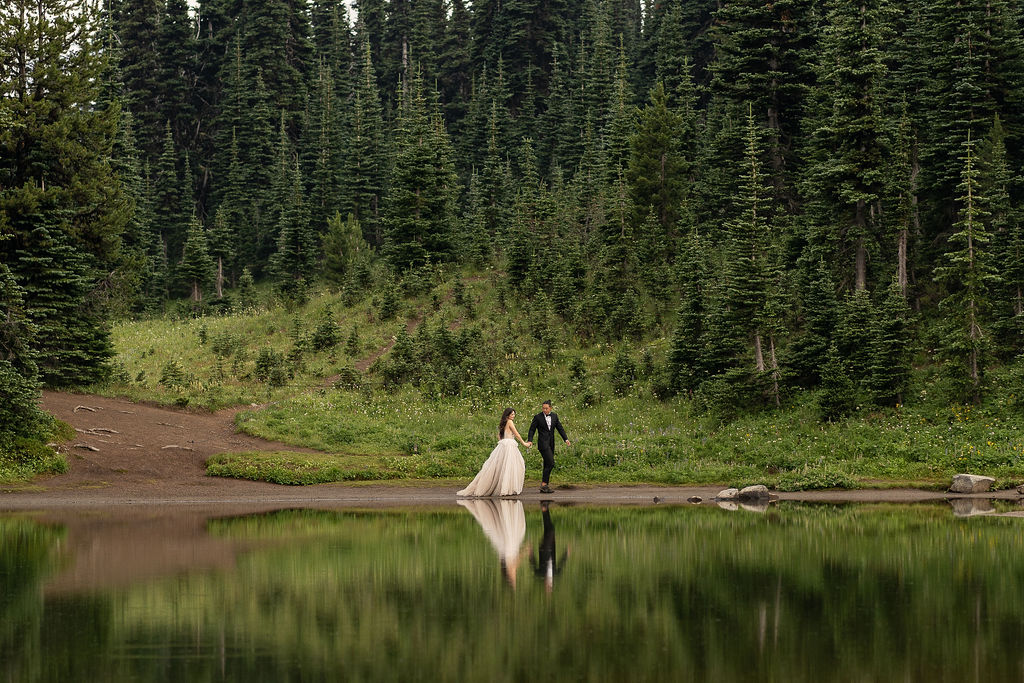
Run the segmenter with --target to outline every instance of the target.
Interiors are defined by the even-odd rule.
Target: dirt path
[[[233,421],[237,408],[212,414],[189,412],[88,395],[43,392],[42,407],[77,428],[76,438],[60,447],[68,454],[69,473],[38,478],[29,484],[0,487],[0,510],[103,507],[114,505],[161,507],[195,506],[243,509],[278,509],[284,507],[410,506],[454,504],[454,492],[463,482],[344,483],[297,487],[205,476],[205,460],[216,453],[282,449],[313,452],[237,433]],[[672,487],[609,485],[562,488],[544,497],[536,491],[534,482],[528,482],[523,501],[538,501],[543,497],[565,503],[620,505],[685,504],[695,495],[707,504],[722,487]],[[781,499],[828,502],[915,502],[953,498],[938,491],[901,490],[817,491],[779,494]],[[1005,491],[994,494],[977,494],[976,498],[1018,499],[1016,491]]]

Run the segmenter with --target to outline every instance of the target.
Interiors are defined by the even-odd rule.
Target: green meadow
[[[1016,366],[1000,369],[986,403],[972,407],[946,401],[941,376],[926,364],[916,370],[906,402],[894,409],[858,408],[849,418],[834,422],[822,421],[815,392],[794,390],[780,407],[725,414],[703,396],[658,399],[658,371],[667,349],[666,336],[615,345],[578,340],[519,300],[506,296],[487,271],[437,279],[418,290],[399,292],[390,303],[368,296],[354,301],[330,290],[314,291],[301,306],[274,300],[271,291],[262,291],[263,306],[202,317],[169,316],[115,324],[115,381],[89,390],[194,410],[246,406],[234,418],[240,431],[322,452],[316,455],[288,452],[219,455],[209,461],[209,474],[296,484],[366,480],[461,480],[471,477],[497,441],[497,421],[504,407],[514,407],[523,437],[542,400],[552,399],[573,443],[557,448],[555,483],[764,484],[782,490],[908,486],[945,489],[952,474],[968,471],[996,476],[999,488],[1024,483],[1024,436],[1020,424]],[[540,479],[540,454],[525,450],[528,480]]]

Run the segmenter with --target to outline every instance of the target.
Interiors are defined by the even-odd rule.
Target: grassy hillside
[[[707,397],[656,399],[667,346],[666,329],[658,327],[642,342],[600,343],[573,338],[547,309],[533,310],[527,301],[509,295],[487,271],[437,276],[356,300],[328,290],[314,292],[304,304],[287,306],[263,291],[264,305],[223,315],[183,319],[170,316],[115,325],[117,380],[95,391],[200,410],[247,404],[236,420],[241,429],[254,435],[323,450],[323,457],[286,453],[221,456],[210,461],[210,473],[295,484],[357,479],[470,478],[496,442],[497,419],[505,406],[516,408],[522,435],[543,400],[552,399],[574,445],[558,448],[555,483],[644,482],[740,485],[763,483],[782,489],[903,485],[945,487],[952,473],[968,471],[993,475],[1003,487],[1024,481],[1024,438],[1019,421],[1018,368],[1005,368],[996,376],[988,404],[967,406],[946,403],[941,379],[927,365],[916,371],[906,404],[891,410],[860,409],[841,423],[821,422],[815,392],[791,392],[782,408],[734,415]],[[540,479],[540,456],[535,450],[526,452],[528,481]]]

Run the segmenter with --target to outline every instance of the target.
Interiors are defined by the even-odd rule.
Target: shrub
[[[361,350],[361,346],[357,326],[353,326],[352,331],[347,339],[345,351],[349,356],[354,357],[358,356]]]
[[[320,314],[317,325],[313,333],[311,340],[312,348],[316,351],[321,351],[332,349],[338,345],[341,337],[339,328],[330,310],[324,309]]]
[[[625,346],[620,346],[615,358],[610,378],[613,391],[616,395],[621,396],[628,394],[632,389],[636,380],[637,371],[636,366],[629,354]]]
[[[268,347],[264,347],[260,352],[255,362],[254,378],[258,381],[267,383],[272,386],[283,386],[287,380],[287,373],[285,365],[285,358],[280,352]]]
[[[337,378],[334,383],[335,388],[347,390],[354,390],[359,389],[362,384],[362,376],[355,367],[350,365],[341,369]]]
[[[188,383],[188,378],[180,363],[176,359],[172,359],[165,364],[162,369],[159,384],[169,389],[176,389],[185,387]]]
[[[227,358],[237,351],[241,349],[242,345],[238,336],[227,331],[214,335],[211,339],[210,347],[217,358]]]

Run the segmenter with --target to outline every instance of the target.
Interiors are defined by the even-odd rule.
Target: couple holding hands
[[[533,445],[534,433],[538,436],[537,445],[543,460],[542,493],[554,493],[548,484],[551,471],[554,466],[554,434],[556,430],[567,445],[571,444],[556,414],[552,412],[551,401],[545,401],[542,405],[542,412],[535,415],[529,429],[527,441],[523,440],[514,424],[515,412],[512,408],[505,409],[499,423],[499,442],[470,484],[455,495],[462,497],[487,497],[520,495],[523,491],[525,475],[525,461],[516,443],[516,439],[528,449]]]

